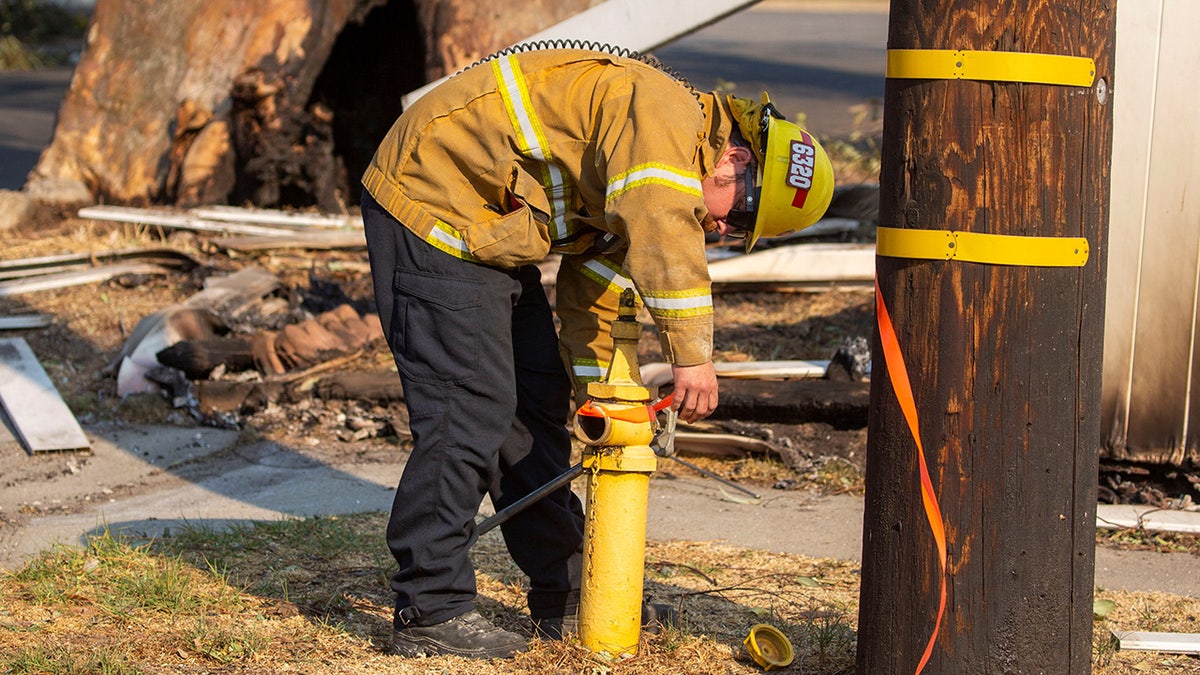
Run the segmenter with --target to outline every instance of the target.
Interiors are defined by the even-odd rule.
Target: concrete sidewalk
[[[235,522],[389,510],[395,483],[404,465],[400,462],[326,464],[269,441],[232,449],[237,433],[223,430],[156,427],[93,432],[95,447],[86,467],[77,473],[63,472],[33,487],[5,488],[0,513],[15,511],[13,504],[31,503],[32,489],[59,496],[107,485],[105,497],[79,513],[36,517],[19,527],[6,524],[0,532],[0,568],[14,569],[30,556],[55,543],[79,544],[86,535],[107,531],[151,538],[180,525],[220,525]],[[658,478],[652,481],[647,537],[654,540],[720,541],[739,546],[820,557],[859,560],[861,553],[863,498],[849,495],[822,496],[811,492],[761,490],[758,504],[714,481],[689,478]],[[1117,551],[1101,547],[1097,551],[1096,582],[1102,588],[1144,591],[1160,591],[1200,598],[1200,561],[1188,554]],[[1147,516],[1200,524],[1200,513],[1160,512]],[[1100,506],[1100,519],[1130,518],[1131,507]],[[576,481],[576,490],[583,490],[583,481]],[[137,490],[121,486],[139,483]]]

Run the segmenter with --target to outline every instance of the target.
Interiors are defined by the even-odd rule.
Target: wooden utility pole
[[[892,0],[882,162],[878,275],[881,324],[876,336],[872,377],[857,672],[867,674],[1089,673],[1091,656],[1096,497],[1110,156],[1115,0]],[[1078,82],[1080,59],[1025,59],[1031,54],[1091,58],[1094,81]]]

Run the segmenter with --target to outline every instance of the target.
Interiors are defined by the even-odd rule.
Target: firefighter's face
[[[745,182],[743,178],[750,165],[753,156],[747,147],[729,146],[716,163],[713,173],[702,181],[702,188],[705,205],[708,211],[702,223],[705,231],[727,234],[729,227],[726,219],[730,211],[741,207],[745,202]]]

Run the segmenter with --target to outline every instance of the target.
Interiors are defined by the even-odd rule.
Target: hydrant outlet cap
[[[769,624],[756,624],[745,639],[744,644],[753,660],[765,670],[785,667],[792,663],[794,656],[793,648],[790,642],[782,632]]]

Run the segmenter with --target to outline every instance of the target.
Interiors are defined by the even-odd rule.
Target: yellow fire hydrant
[[[604,380],[588,384],[588,402],[575,413],[575,434],[586,446],[582,462],[588,473],[581,597],[579,612],[579,640],[590,651],[617,657],[637,654],[640,636],[646,526],[650,476],[656,468],[656,456],[650,445],[657,425],[652,403],[658,389],[643,386],[637,363],[637,346],[641,330],[636,318],[637,307],[633,290],[622,293],[617,320],[613,322],[614,356]]]

